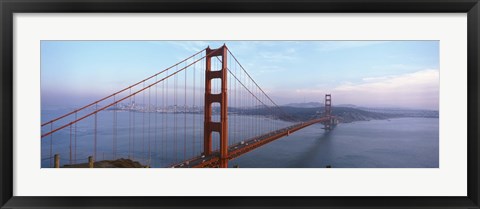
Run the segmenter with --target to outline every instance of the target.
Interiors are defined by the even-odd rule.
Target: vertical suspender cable
[[[74,161],[76,164],[77,158],[77,124],[78,122],[74,124],[74,134],[75,132],[74,137]],[[77,120],[77,112],[75,112],[75,120]]]
[[[168,108],[169,102],[168,104],[168,100],[169,90],[168,92],[169,87],[168,83],[168,79],[164,82],[166,82],[166,96],[165,94],[166,109],[164,110],[168,111],[165,113],[167,114],[165,120],[164,124],[165,126],[165,130],[164,128],[165,134],[165,158],[168,159],[168,144],[169,140],[168,140],[170,137],[168,135],[170,129],[168,124],[172,124],[170,122],[168,123],[166,122],[171,120],[168,120],[168,114],[166,113],[169,113]],[[167,73],[168,75],[168,70]]]
[[[53,158],[52,160],[53,150],[53,134],[51,134],[50,137],[50,149],[49,164],[50,164],[49,167],[52,167],[52,162]],[[51,123],[50,126],[50,131],[52,131],[53,127],[53,123]]]
[[[145,91],[143,91],[142,94],[142,101],[143,105],[141,113],[142,113],[142,155],[141,153],[142,159],[141,157],[143,163],[145,163],[145,106],[146,108],[145,101]],[[145,88],[145,80],[143,83],[143,88]]]
[[[149,88],[148,93],[148,127],[148,166],[152,165],[151,164],[151,88]]]
[[[158,123],[157,119],[158,111],[158,85],[159,84],[155,85],[155,100],[154,117],[154,137],[155,155],[157,160],[156,161],[158,160],[158,150],[157,135]],[[156,75],[155,79],[156,83],[158,79]],[[157,167],[158,166],[158,162],[156,162]]]
[[[177,161],[177,83],[178,77],[176,74],[174,77],[174,159],[176,163]],[[177,69],[176,71],[178,71],[178,66]]]
[[[196,131],[195,126],[196,120],[196,105],[195,107],[196,101],[196,77],[195,79],[196,71],[196,63],[194,63],[193,68],[193,77],[192,96],[192,105],[193,121],[192,119],[193,135],[192,152],[192,156],[194,156],[196,155],[195,151],[195,147],[196,135],[195,136]],[[195,56],[194,59],[195,61]]]
[[[187,125],[187,90],[187,71],[185,68],[184,73],[184,77],[185,75],[184,82],[184,156],[183,156],[185,161],[186,159],[186,153],[187,133],[186,127]],[[187,63],[184,64],[187,65]]]
[[[136,139],[135,135],[136,131],[136,113],[137,109],[136,105],[136,93],[133,97],[132,112],[133,110],[132,130],[132,159],[135,159],[135,147]]]
[[[112,129],[112,158],[115,159],[115,122],[116,104],[115,104],[113,108],[114,108],[113,112]],[[116,100],[116,95],[114,95],[113,97],[114,103]]]
[[[97,113],[95,113],[94,120],[95,120],[94,125],[94,158],[96,161],[97,153]],[[98,103],[96,103],[95,106],[95,111],[97,111],[98,107]]]
[[[132,132],[132,101],[132,97],[130,97],[129,100],[129,107],[128,111],[129,119],[129,126],[128,131],[129,135],[128,142],[128,158],[131,159],[131,150]],[[129,90],[129,96],[131,93],[131,87]]]
[[[72,164],[72,125],[70,125],[70,137],[69,152],[69,163]]]

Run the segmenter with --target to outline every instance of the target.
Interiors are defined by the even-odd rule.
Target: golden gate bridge
[[[155,74],[112,94],[66,113],[41,124],[42,156],[42,165],[46,164],[48,167],[59,166],[57,162],[61,159],[64,164],[73,164],[82,163],[89,159],[116,159],[123,158],[139,161],[149,166],[181,168],[200,167],[214,167],[227,168],[229,161],[280,138],[316,123],[322,123],[326,131],[331,130],[337,119],[332,114],[331,95],[326,93],[323,113],[319,111],[306,120],[302,120],[282,110],[255,81],[227,47],[224,45],[216,49],[206,48]]]

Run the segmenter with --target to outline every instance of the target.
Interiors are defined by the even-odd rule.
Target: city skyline
[[[208,46],[215,48],[225,44],[234,52],[236,57],[243,63],[245,68],[266,92],[280,105],[303,102],[321,102],[325,93],[335,94],[334,104],[353,104],[359,106],[438,110],[439,78],[439,41],[433,41],[42,41],[41,86],[42,106],[46,107],[53,104],[69,106],[81,105],[103,97],[155,73]]]

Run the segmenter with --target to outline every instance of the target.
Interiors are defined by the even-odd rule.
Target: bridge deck
[[[257,148],[275,140],[316,123],[325,122],[335,117],[332,116],[327,116],[321,118],[315,119],[308,121],[295,124],[291,126],[267,133],[229,146],[228,151],[229,155],[228,159],[231,160]],[[212,153],[211,155],[207,156],[202,155],[177,164],[170,166],[176,168],[190,168],[213,167],[217,167],[219,160],[219,151],[217,150]]]

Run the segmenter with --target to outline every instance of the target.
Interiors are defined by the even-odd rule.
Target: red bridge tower
[[[228,51],[227,47],[224,45],[217,49],[210,49],[209,46],[206,50],[206,69],[205,84],[204,127],[204,155],[212,155],[212,133],[215,132],[219,133],[220,139],[220,156],[219,167],[224,168],[228,168],[228,132],[227,91],[227,55]],[[212,103],[219,103],[220,105],[221,113],[219,122],[212,122]],[[217,57],[221,55],[222,66],[220,70],[211,71],[211,61],[212,57]],[[221,92],[217,94],[211,94],[212,79],[221,79]]]
[[[324,122],[324,129],[328,131],[331,130],[332,130],[334,122],[333,120],[334,120],[331,116],[331,94],[326,94],[325,97],[325,117],[330,117],[330,119],[326,122]]]

